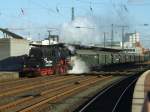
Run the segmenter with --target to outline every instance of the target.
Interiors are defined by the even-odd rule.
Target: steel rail
[[[1,89],[0,94],[5,92],[8,91],[16,89],[24,88],[29,86],[38,84],[39,82],[43,83],[42,82],[46,83],[44,82],[48,82],[55,79],[56,80],[57,79],[61,79],[59,78],[63,79],[67,77],[60,77],[50,78],[46,77],[48,78],[44,77],[46,78],[35,79],[33,80],[31,79],[30,81],[30,79],[26,81],[17,82],[15,85],[9,84],[9,86],[5,86],[4,84],[3,89]]]
[[[39,79],[51,78],[55,78],[59,76],[43,76],[45,77],[40,76],[42,77],[29,78],[23,78],[11,81],[7,82],[2,82],[0,83],[0,87],[6,85],[4,86],[9,86],[11,83],[11,85],[14,84],[26,81],[29,81],[34,80],[32,81]]]
[[[129,90],[129,87],[137,81],[137,78],[135,79],[127,86],[118,99],[112,111],[113,112],[115,112],[116,108],[120,101],[123,96],[127,90],[128,88]]]
[[[82,112],[90,105],[103,94],[105,94],[105,92],[106,92],[110,89],[115,86],[119,83],[131,77],[133,76],[130,76],[130,77],[124,78],[118,81],[106,88],[105,88],[97,95],[85,105],[78,111],[81,112]]]
[[[80,89],[86,88],[85,87],[95,83],[99,81],[103,80],[107,78],[110,78],[108,77],[104,77],[106,78],[98,79],[97,79],[93,81],[85,83],[77,87],[72,88],[64,92],[59,94],[46,99],[47,100],[44,100],[31,106],[29,106],[29,107],[22,110],[19,112],[30,112],[34,109],[38,108],[38,107],[43,105],[50,101],[51,101],[60,97],[62,97],[72,93]]]
[[[56,89],[52,90],[49,90],[52,92],[44,94],[41,93],[41,96],[34,99],[32,99],[30,100],[29,98],[29,101],[24,102],[20,105],[19,106],[17,105],[19,109],[16,110],[18,111],[24,109],[28,107],[36,104],[47,99],[48,98],[56,96],[58,96],[58,95],[63,93],[71,89],[76,87],[76,86],[73,82],[72,84],[68,84],[68,86],[63,88],[63,89],[54,90]],[[95,80],[96,78],[97,77],[94,77],[90,78],[84,80],[83,78],[82,83],[85,82],[83,83],[87,82],[86,83],[90,81],[91,80]]]
[[[60,86],[62,84],[64,84],[68,82],[68,84],[70,80],[73,80],[78,79],[83,77],[70,77],[70,78],[68,77],[65,78],[63,78],[58,80],[58,78],[54,80],[50,80],[49,83],[51,84],[49,85],[50,84],[46,84],[46,85],[41,87],[41,86],[39,88],[39,86],[35,88],[29,89],[28,87],[26,88],[21,88],[21,92],[20,89],[14,90],[13,89],[13,93],[14,91],[15,93],[16,94],[12,93],[12,91],[7,91],[6,94],[4,93],[1,94],[5,94],[5,96],[1,96],[0,99],[5,101],[6,98],[7,99],[13,99],[9,101],[10,100],[6,100],[8,102],[2,102],[4,101],[0,102],[0,109],[1,107],[1,106],[5,105],[11,102],[15,101],[16,100],[11,98],[17,98],[18,101],[20,98],[19,99],[16,97],[21,95],[22,96],[27,94],[28,96],[28,93],[32,92],[33,94],[33,95],[31,93],[31,96],[35,96],[34,95],[35,92],[35,95],[41,92],[42,91],[46,90],[47,89],[51,89],[55,87]],[[39,85],[41,85],[41,82],[39,80]],[[22,97],[26,99],[28,97]],[[53,85],[54,86],[50,86],[52,83]],[[30,86],[34,86],[36,85],[32,85]],[[48,83],[48,81],[46,81],[47,83]],[[24,89],[25,89],[26,89],[25,92]],[[67,79],[69,78],[69,80]],[[23,94],[23,90],[24,92]]]
[[[63,81],[69,79],[76,78],[74,77],[70,77],[66,78],[57,80],[50,81],[52,82],[47,81],[46,83],[38,85],[34,85],[29,87],[19,89],[11,91],[12,92],[9,91],[5,93],[1,93],[0,96],[1,97],[2,97],[14,94],[21,92],[22,92],[33,89],[35,88],[44,86],[50,84],[56,83],[60,81]]]
[[[68,80],[68,82],[60,82],[60,84],[58,85],[62,85],[64,86],[57,86],[59,87],[54,88],[50,88],[50,90],[46,90],[40,93],[41,95],[45,95],[51,92],[55,92],[55,90],[58,90],[66,86],[69,86],[71,82],[73,85],[74,81],[80,81],[81,79],[82,82],[88,80],[92,78],[97,78],[95,77],[75,77],[70,80]],[[0,106],[0,110],[4,109],[11,108],[14,106],[16,106],[16,105],[21,103],[24,102],[25,102],[34,98],[33,96],[28,96],[30,97],[23,98],[13,102],[11,102],[7,104]],[[82,79],[85,78],[87,79]],[[64,83],[64,85],[63,84]]]

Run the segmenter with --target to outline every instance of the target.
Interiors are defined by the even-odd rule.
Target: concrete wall
[[[10,56],[10,40],[6,38],[1,38],[0,41],[0,60],[4,59]]]
[[[0,72],[0,82],[9,81],[19,79],[19,73],[17,72]]]
[[[17,56],[27,54],[29,53],[29,41],[28,41],[24,39],[16,39],[12,38],[10,41],[10,55],[13,56]]]
[[[1,60],[5,59],[11,56],[18,56],[26,54],[30,53],[29,52],[29,41],[28,41],[24,39],[7,38],[4,38],[0,39],[0,60]]]

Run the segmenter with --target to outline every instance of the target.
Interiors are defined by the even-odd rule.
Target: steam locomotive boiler
[[[24,65],[22,70],[22,74],[27,74],[29,73],[33,75],[41,75],[43,76],[55,74],[63,74],[67,73],[68,70],[71,69],[70,63],[71,55],[72,55],[70,50],[63,44],[57,44],[55,45],[31,45],[34,46],[30,49],[29,56],[26,57],[24,61]]]

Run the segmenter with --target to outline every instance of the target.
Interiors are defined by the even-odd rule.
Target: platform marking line
[[[112,112],[115,112],[116,108],[124,94],[127,90],[137,79],[137,78],[131,82],[122,93],[116,103],[116,104],[113,109]]]
[[[131,77],[133,76],[130,76],[130,77],[124,78],[121,80],[120,80],[117,82],[113,84],[112,85],[105,89],[101,92],[99,92],[101,93],[96,96],[85,105],[79,112],[82,112],[90,105],[99,97],[110,89],[114,86],[122,81],[127,79]]]

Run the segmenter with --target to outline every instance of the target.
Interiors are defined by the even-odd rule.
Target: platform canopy
[[[101,47],[89,46],[82,45],[72,44],[58,43],[57,44],[47,45],[32,44],[30,44],[31,46],[40,47],[61,47],[70,46],[68,45],[72,46],[77,50],[89,50],[98,51],[111,52],[119,52],[124,51],[122,49],[118,49],[108,48]]]
[[[34,44],[30,44],[30,46],[39,47],[65,47],[65,44],[63,43],[58,43],[56,44],[46,45]]]
[[[89,50],[98,51],[111,52],[119,52],[124,51],[122,49],[108,48],[104,47],[90,46],[83,45],[71,44],[73,46],[77,49],[82,50]]]

